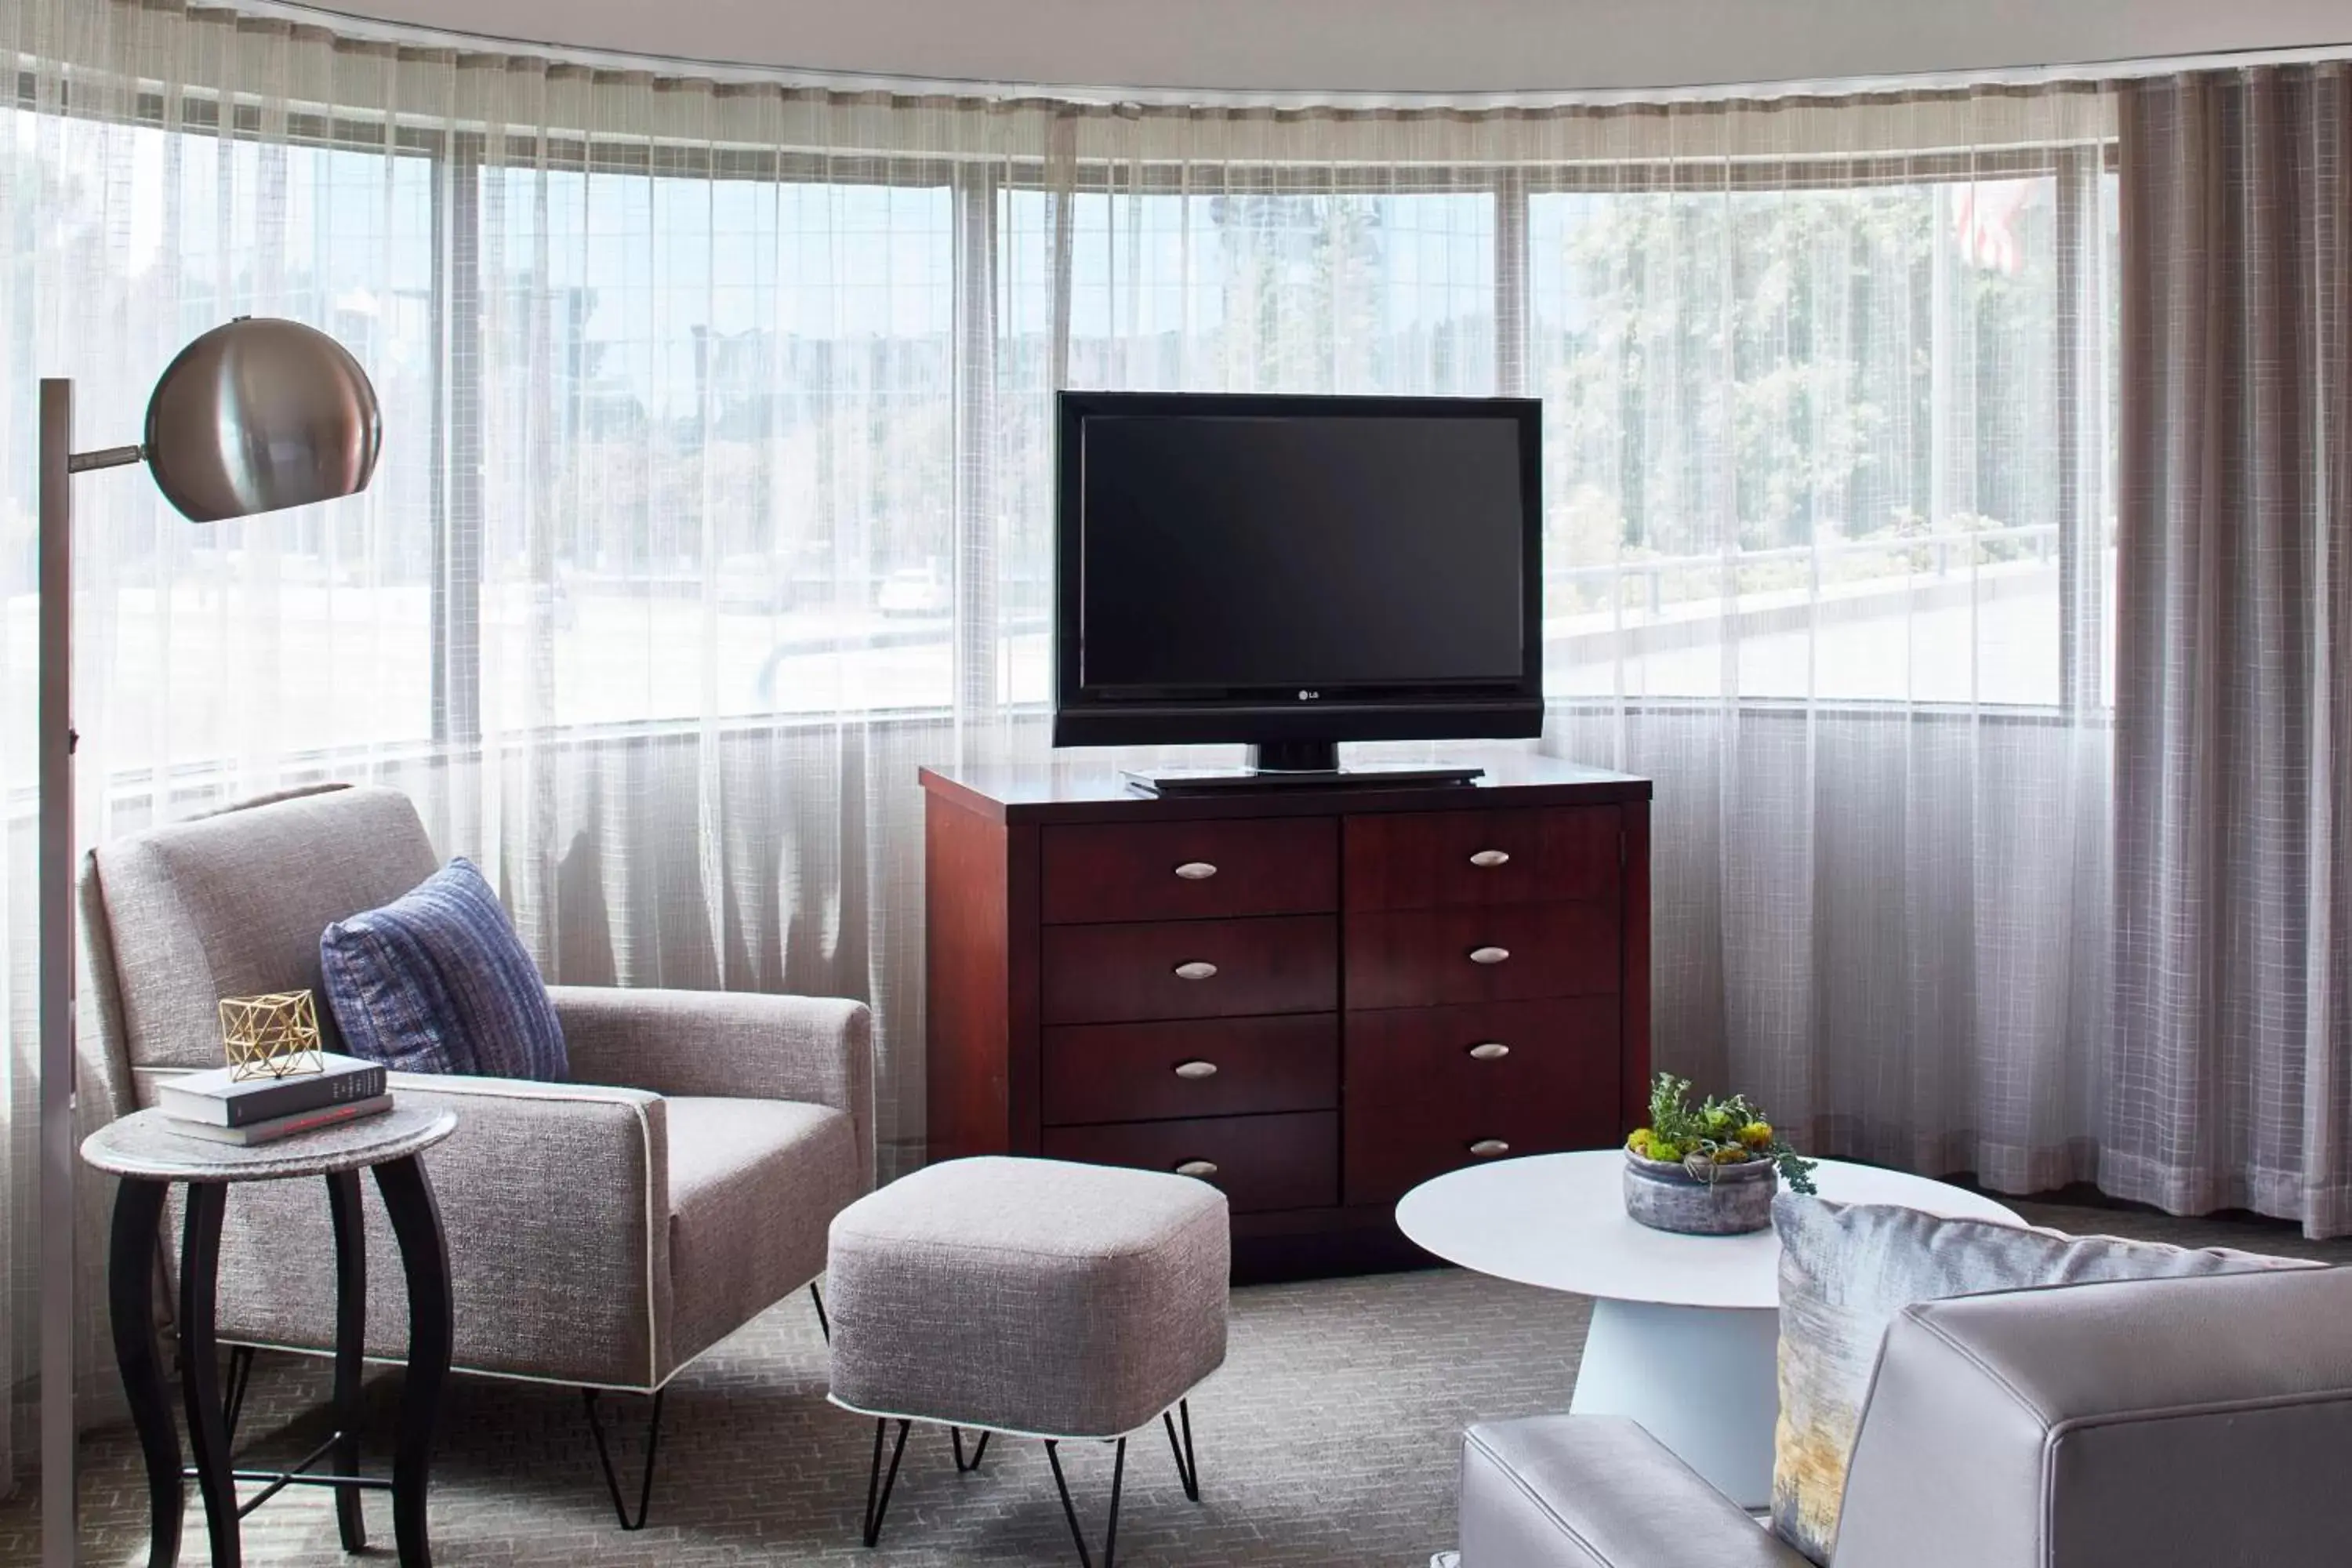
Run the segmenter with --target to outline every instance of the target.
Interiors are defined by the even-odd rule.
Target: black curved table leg
[[[340,1477],[358,1476],[366,1311],[366,1259],[361,1187],[357,1173],[346,1171],[326,1176],[337,1267],[336,1348],[334,1365],[334,1415],[336,1436],[332,1453],[332,1471]],[[345,1552],[358,1552],[366,1546],[366,1531],[359,1488],[333,1488],[341,1543]]]
[[[401,1401],[394,1460],[393,1487],[395,1539],[401,1568],[428,1568],[431,1562],[426,1507],[432,1443],[440,1395],[448,1375],[454,1341],[454,1316],[445,1238],[431,1183],[421,1163],[412,1155],[373,1167],[401,1251],[410,1310],[407,1371]]]
[[[157,1342],[152,1297],[160,1224],[169,1184],[126,1177],[120,1181],[112,1215],[109,1268],[110,1310],[114,1351],[146,1467],[151,1502],[150,1568],[172,1568],[177,1562],[184,1502],[181,1451]]]
[[[219,1249],[227,1189],[218,1183],[188,1183],[182,1254],[179,1329],[184,1410],[189,1431],[192,1457],[205,1506],[213,1568],[241,1568],[238,1501],[220,1391],[215,1322],[215,1293]]]

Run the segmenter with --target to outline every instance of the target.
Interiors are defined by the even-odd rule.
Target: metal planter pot
[[[1653,1160],[1626,1151],[1622,1190],[1628,1215],[1639,1223],[1662,1231],[1696,1235],[1740,1235],[1769,1227],[1779,1172],[1769,1160],[1756,1159],[1711,1168],[1712,1180],[1694,1175],[1683,1163]]]

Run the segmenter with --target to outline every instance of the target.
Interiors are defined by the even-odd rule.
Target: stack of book
[[[168,1079],[159,1086],[156,1106],[180,1133],[227,1143],[251,1146],[380,1114],[393,1109],[383,1067],[380,1063],[322,1052],[320,1070],[240,1079],[227,1067]]]

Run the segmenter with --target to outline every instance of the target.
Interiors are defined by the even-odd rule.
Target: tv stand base
[[[1329,741],[1291,741],[1252,743],[1247,752],[1247,772],[1253,774],[1272,773],[1336,774],[1341,772],[1338,742]]]
[[[1309,788],[1328,790],[1369,790],[1452,785],[1471,786],[1486,771],[1475,767],[1389,766],[1374,764],[1350,768],[1304,769],[1262,768],[1241,772],[1209,769],[1171,771],[1147,774],[1127,770],[1122,775],[1129,788],[1161,796],[1231,794]]]

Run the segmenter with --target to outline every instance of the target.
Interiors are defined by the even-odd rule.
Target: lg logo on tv
[[[1319,691],[1312,689],[1301,689],[1298,693],[1298,700],[1307,701],[1318,700],[1320,695]]]

